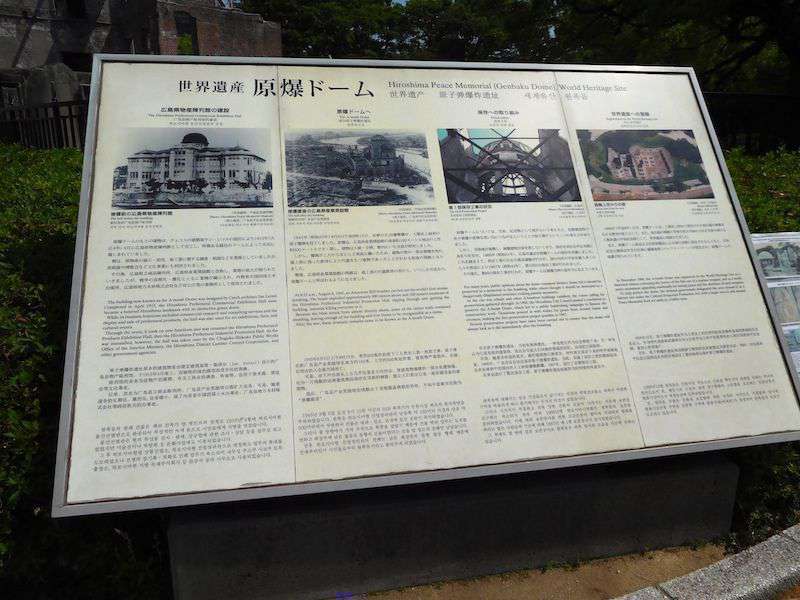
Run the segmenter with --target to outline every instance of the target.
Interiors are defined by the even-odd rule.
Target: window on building
[[[86,4],[85,0],[66,0],[65,3],[66,13],[67,17],[72,18],[80,18],[78,19],[86,18],[87,14]]]
[[[501,182],[502,184],[502,195],[526,195],[527,191],[526,190],[525,181],[523,177],[517,173],[510,173],[503,178]]]
[[[0,89],[0,106],[13,106],[21,104],[20,98],[19,83],[13,83],[8,85],[3,85]]]
[[[174,14],[177,39],[177,54],[186,55],[198,55],[199,51],[196,20],[192,15],[184,11],[176,11]]]
[[[75,52],[61,51],[61,61],[72,70],[78,72],[91,72],[92,66],[92,53]]]

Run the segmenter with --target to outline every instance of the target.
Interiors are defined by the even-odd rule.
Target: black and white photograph
[[[328,130],[295,130],[287,132],[285,143],[288,206],[295,207],[412,205],[431,205],[434,199],[425,134],[418,132],[390,130]]]
[[[784,336],[788,346],[789,351],[794,355],[795,354],[800,353],[800,325],[790,325],[782,328]]]
[[[516,202],[572,202],[581,200],[567,140],[555,129],[542,129],[527,131],[516,129],[438,129],[438,138],[449,204]]]
[[[221,208],[260,208],[272,206],[272,176],[269,166],[269,131],[265,129],[210,128],[206,129],[150,128],[130,128],[124,138],[113,178],[113,206],[118,209],[191,208],[198,209]]]
[[[800,235],[796,234],[782,235],[768,235],[754,234],[752,238],[754,247],[760,264],[766,278],[775,278],[796,277],[800,276]]]
[[[793,323],[800,323],[800,281],[792,280],[784,282],[771,283],[769,288],[774,302],[777,313],[777,317],[782,324]]]

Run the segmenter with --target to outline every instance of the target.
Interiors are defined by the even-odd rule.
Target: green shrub
[[[52,520],[49,515],[52,488],[75,227],[80,184],[81,154],[70,150],[36,151],[0,144],[0,432],[0,591],[8,598],[157,598],[170,596],[169,569],[159,512]],[[731,548],[752,544],[796,521],[800,510],[800,451],[795,443],[739,450],[732,454],[742,469]],[[732,150],[727,159],[752,231],[800,230],[800,152],[776,152],[757,158]]]
[[[739,148],[726,153],[726,162],[730,171],[751,233],[761,233],[800,230],[800,152],[777,151],[760,156],[747,155]]]
[[[729,551],[738,551],[759,542],[800,521],[800,446],[796,443],[785,443],[741,449],[731,453],[740,468],[740,475],[731,534],[727,542]]]
[[[734,514],[732,533],[729,540],[729,549],[735,551],[761,541],[800,520],[800,443],[771,445],[737,450],[731,454],[740,467],[740,478]],[[777,151],[760,156],[751,156],[738,149],[726,153],[726,159],[749,227],[753,233],[788,231],[800,231],[800,152]]]
[[[177,54],[182,55],[193,55],[197,54],[194,45],[193,40],[191,35],[187,34],[183,34],[178,36],[177,45]]]
[[[52,489],[74,241],[79,193],[82,155],[74,150],[38,151],[0,144],[0,364],[0,577],[0,596],[11,598],[154,598],[170,596],[169,574],[158,514],[125,515],[55,521],[49,517]]]

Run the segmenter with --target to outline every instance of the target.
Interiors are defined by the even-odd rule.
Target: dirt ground
[[[562,567],[521,571],[472,579],[446,582],[375,593],[365,596],[371,600],[576,600],[597,600],[613,598],[690,572],[718,561],[724,556],[722,546],[706,545],[696,549],[684,548],[668,549],[586,562],[574,567]],[[793,596],[781,596],[781,600],[793,600],[800,597],[797,593]]]
[[[800,600],[800,584],[778,595],[775,600]]]

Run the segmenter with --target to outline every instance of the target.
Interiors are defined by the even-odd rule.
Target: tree
[[[183,34],[178,36],[177,43],[177,54],[182,55],[192,55],[196,54],[194,46],[191,35],[187,34]]]
[[[347,57],[376,58],[387,57],[393,54],[387,44],[391,44],[396,38],[396,19],[399,7],[389,0],[245,0],[243,4],[244,10],[261,13],[265,18],[280,22],[283,32],[284,55],[302,57],[330,57],[343,58]]]
[[[200,177],[189,182],[189,191],[199,193],[203,191],[207,185],[207,181],[204,178]]]
[[[286,56],[384,58],[620,64],[693,65],[706,90],[800,93],[800,0],[671,0],[640,0],[634,3],[624,0],[408,0],[404,5],[385,0],[245,0],[244,8],[281,22]]]
[[[558,52],[564,61],[615,64],[678,64],[694,66],[706,90],[774,91],[800,91],[800,34],[800,0],[774,0],[754,2],[745,0],[711,0],[704,2],[677,0],[667,3],[654,0],[642,0],[632,3],[621,0],[566,0],[562,4],[555,32],[559,48]]]

